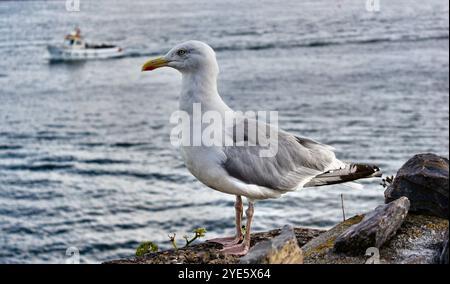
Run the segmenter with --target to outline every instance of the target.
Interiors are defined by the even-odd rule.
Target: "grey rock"
[[[272,239],[261,242],[252,247],[246,256],[242,257],[240,260],[241,264],[303,264],[303,255],[302,251],[298,245],[297,239],[294,230],[291,226],[286,225],[282,229],[279,235]]]
[[[448,233],[448,219],[425,215],[412,214],[410,213],[399,230],[394,238],[380,250],[380,255],[388,263],[411,264],[435,264],[439,258],[444,240],[446,231]]]
[[[349,227],[361,221],[364,216],[358,215],[340,223],[328,231],[311,240],[302,247],[304,254],[304,263],[309,264],[358,264],[371,263],[394,264],[435,264],[440,257],[445,236],[448,231],[448,220],[433,216],[413,214],[408,215],[394,237],[383,245],[378,251],[379,260],[371,262],[371,259],[364,255],[359,255],[355,256],[334,252],[333,247],[336,238]]]
[[[379,206],[374,210],[366,214],[361,222],[352,226],[337,237],[334,246],[334,251],[337,253],[344,253],[352,255],[363,255],[369,247],[379,248],[387,241],[394,236],[397,230],[399,229],[407,215],[410,203],[407,197],[402,197],[388,204]]]
[[[406,162],[399,170],[392,184],[390,184],[385,192],[385,202],[388,203],[405,195],[411,202],[410,211],[416,213],[436,216],[449,219],[449,163],[448,159],[432,154],[418,154]]]
[[[439,261],[440,264],[449,264],[449,232],[447,231],[445,236],[445,240],[444,241],[442,250]]]

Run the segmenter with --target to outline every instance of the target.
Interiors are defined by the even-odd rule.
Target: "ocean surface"
[[[205,41],[215,48],[221,70],[219,90],[226,102],[236,110],[274,110],[279,112],[279,127],[298,135],[309,137],[334,146],[340,160],[377,163],[387,175],[393,175],[406,160],[416,153],[432,152],[449,157],[449,1],[381,0],[381,10],[377,13],[366,11],[365,0],[285,0],[213,1],[209,0],[145,1],[97,1],[81,0],[81,12],[66,12],[64,1],[0,1],[0,263],[65,263],[67,247],[77,247],[82,263],[96,263],[115,258],[131,256],[141,241],[152,240],[162,248],[169,248],[168,233],[176,233],[180,237],[198,227],[205,227],[209,238],[234,233],[233,197],[216,192],[199,183],[185,168],[178,151],[169,142],[170,114],[177,109],[181,78],[177,71],[166,68],[150,73],[140,73],[140,67],[149,58],[167,51],[175,44],[192,38]],[[346,215],[351,216],[371,209],[383,202],[383,189],[378,180],[366,180],[360,190],[339,186],[307,189],[288,194],[279,199],[257,202],[253,230],[268,230],[287,224],[304,227],[329,228],[342,220],[340,193],[344,194]],[[60,42],[77,24],[88,40],[115,43],[126,49],[124,58],[73,63],[49,63],[45,45]]]

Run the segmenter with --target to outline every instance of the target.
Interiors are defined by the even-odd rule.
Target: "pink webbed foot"
[[[243,256],[247,254],[249,250],[249,245],[247,245],[243,243],[227,247],[222,249],[221,252],[228,255]]]
[[[226,237],[222,238],[218,238],[207,240],[207,242],[212,243],[217,243],[222,245],[225,247],[233,246],[240,243],[242,239],[238,237]]]

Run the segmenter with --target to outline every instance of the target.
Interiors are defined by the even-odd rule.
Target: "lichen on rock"
[[[396,232],[403,222],[407,215],[410,203],[407,197],[402,197],[388,204],[379,206],[372,211],[366,214],[361,222],[352,226],[338,236],[334,244],[334,251],[338,253],[345,253],[355,255],[364,255],[367,249],[371,247],[379,248],[387,241],[394,236]]]

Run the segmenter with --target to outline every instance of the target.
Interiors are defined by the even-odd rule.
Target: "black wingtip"
[[[327,172],[319,175],[312,179],[311,181],[304,185],[304,187],[317,186],[328,185],[348,182],[366,178],[372,178],[377,177],[377,178],[382,176],[382,172],[379,167],[373,165],[363,164],[350,164],[349,166],[343,169],[332,171]]]

